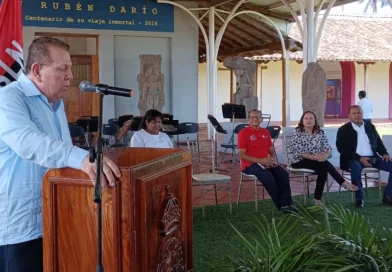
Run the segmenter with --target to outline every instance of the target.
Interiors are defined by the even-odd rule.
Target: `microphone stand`
[[[103,166],[103,155],[102,151],[103,147],[103,139],[102,135],[103,123],[103,96],[109,94],[128,97],[132,96],[132,91],[127,89],[113,87],[103,84],[98,84],[94,85],[87,81],[82,81],[79,86],[82,92],[92,92],[95,90],[96,93],[100,95],[99,105],[98,128],[98,132],[97,151],[95,151],[94,146],[91,146],[89,152],[89,159],[90,163],[94,163],[96,160],[96,181],[94,187],[94,201],[97,205],[97,217],[98,233],[97,237],[98,239],[97,248],[98,254],[96,272],[104,272],[104,268],[102,262],[102,196],[101,173]]]
[[[103,145],[102,129],[103,109],[103,100],[104,94],[100,93],[97,87],[97,93],[100,95],[99,102],[98,131],[97,151],[95,151],[94,146],[91,146],[89,152],[89,160],[91,164],[97,161],[96,166],[96,181],[94,187],[94,201],[97,205],[97,209],[98,241],[98,246],[97,250],[98,256],[97,263],[96,272],[104,272],[104,268],[102,262],[102,202],[102,195],[101,174],[103,159],[102,147]]]

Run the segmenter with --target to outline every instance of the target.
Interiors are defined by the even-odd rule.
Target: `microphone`
[[[104,84],[94,84],[90,82],[85,80],[80,83],[79,88],[82,92],[90,92],[101,93],[105,95],[111,95],[128,97],[132,97],[133,95],[133,91],[129,89],[122,88],[109,86]]]

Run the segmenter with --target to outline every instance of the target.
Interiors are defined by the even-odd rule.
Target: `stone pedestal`
[[[309,63],[307,68],[303,74],[302,83],[302,102],[303,112],[308,111],[312,111],[316,115],[317,121],[319,126],[324,126],[324,118],[326,102],[326,93],[325,89],[326,85],[326,74],[319,64],[313,62]]]

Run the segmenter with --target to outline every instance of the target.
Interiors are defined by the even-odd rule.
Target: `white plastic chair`
[[[240,183],[238,193],[237,201],[237,205],[239,205],[240,196],[243,183],[247,181],[252,181],[254,182],[255,198],[255,209],[257,212],[258,208],[258,187],[261,187],[262,189],[262,198],[264,201],[265,195],[265,189],[263,185],[258,180],[256,176],[254,175],[250,175],[246,174],[241,171]]]
[[[366,198],[368,195],[368,185],[367,183],[369,179],[373,179],[378,180],[378,187],[379,199],[382,200],[382,189],[381,176],[381,172],[379,169],[371,167],[366,167],[362,169],[361,178],[362,179],[364,179],[365,183],[365,192]],[[342,170],[342,176],[347,179],[351,181],[351,174],[350,169],[346,170]],[[369,177],[368,174],[377,174],[377,178]],[[340,196],[341,187],[340,185],[338,193],[338,196]],[[352,192],[352,203],[354,200],[354,192]]]
[[[192,170],[193,186],[201,186],[202,208],[202,213],[203,219],[205,216],[205,204],[204,193],[209,191],[214,190],[215,196],[216,205],[218,205],[217,190],[226,190],[229,192],[230,214],[232,213],[231,183],[231,176],[218,174],[215,173],[214,152],[214,142],[210,140],[188,141],[187,142],[188,148],[191,153],[192,157]],[[202,167],[206,169],[210,168],[212,163],[212,168],[211,173],[203,173],[200,171]],[[221,185],[226,183],[227,187],[221,187]],[[213,189],[209,189],[210,186],[213,186]]]
[[[295,168],[291,166],[293,160],[293,156],[294,156],[291,148],[292,144],[292,139],[293,135],[288,136],[284,133],[284,139],[286,150],[287,159],[287,163],[289,174],[293,174],[302,177],[303,181],[303,187],[304,203],[305,205],[307,201],[307,197],[311,194],[309,194],[309,185],[311,181],[309,180],[309,176],[314,175],[315,175],[315,171],[310,169],[304,168]],[[328,179],[327,178],[327,183],[328,183]],[[328,188],[328,184],[327,185]]]

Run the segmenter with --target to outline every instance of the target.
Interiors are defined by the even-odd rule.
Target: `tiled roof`
[[[338,61],[376,62],[392,62],[392,16],[376,16],[330,15],[326,22],[320,42],[317,60]],[[277,60],[281,59],[281,53],[258,56],[251,57],[255,60]],[[297,40],[301,40],[297,25],[294,23],[288,35]],[[294,52],[290,54],[290,58],[296,60],[302,60],[302,52]]]

